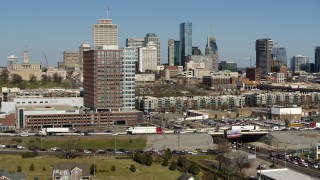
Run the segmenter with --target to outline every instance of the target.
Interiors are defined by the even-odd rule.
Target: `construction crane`
[[[46,67],[48,68],[49,67],[46,55],[42,52],[42,54],[45,58],[46,62]]]

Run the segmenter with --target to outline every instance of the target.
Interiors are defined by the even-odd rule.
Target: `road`
[[[312,177],[320,179],[320,169],[316,169],[309,167],[304,167],[290,163],[291,162],[286,162],[286,167],[293,170],[304,174]],[[269,158],[269,154],[268,149],[266,149],[260,148],[259,152],[256,152],[257,157],[267,161],[272,162]],[[275,159],[274,162],[276,164],[278,163],[280,166],[285,167],[285,161],[281,159]],[[243,150],[250,153],[254,154],[255,152],[255,151],[247,149],[248,148],[242,148],[242,150]]]

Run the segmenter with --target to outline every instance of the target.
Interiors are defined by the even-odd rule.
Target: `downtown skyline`
[[[198,46],[204,52],[208,33],[216,38],[219,51],[219,60],[224,61],[228,60],[238,63],[238,67],[245,67],[250,65],[250,57],[255,58],[255,40],[263,38],[272,38],[275,47],[286,47],[288,61],[295,55],[309,56],[310,62],[314,62],[315,47],[320,45],[320,38],[318,31],[320,25],[316,23],[320,13],[316,10],[320,3],[316,0],[301,1],[295,0],[284,0],[280,2],[273,0],[267,2],[257,2],[248,0],[240,1],[214,1],[206,0],[195,2],[190,0],[182,1],[155,1],[151,3],[146,0],[136,1],[122,0],[124,1],[99,0],[92,2],[81,0],[71,0],[66,2],[62,0],[49,1],[33,0],[25,1],[14,0],[0,2],[0,15],[1,29],[0,38],[2,42],[0,46],[0,66],[6,66],[6,57],[12,54],[23,60],[23,50],[29,50],[30,60],[45,63],[43,52],[47,56],[50,66],[56,67],[58,61],[62,60],[63,51],[77,51],[82,43],[89,43],[92,47],[92,25],[96,23],[98,19],[112,18],[113,23],[118,25],[119,37],[119,47],[125,47],[126,38],[144,38],[147,33],[155,33],[161,41],[161,63],[167,63],[167,57],[168,38],[179,40],[179,24],[185,22],[192,22],[192,46]],[[106,11],[109,5],[110,11]],[[178,8],[182,7],[184,11]]]

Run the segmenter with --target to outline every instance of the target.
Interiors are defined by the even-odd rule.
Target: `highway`
[[[309,167],[303,167],[295,164],[289,163],[291,162],[286,162],[286,167],[293,170],[304,174],[315,178],[320,179],[320,169],[317,169]],[[273,161],[269,158],[269,154],[268,149],[259,148],[261,149],[257,152],[256,151],[257,158],[260,158],[267,161],[271,162]],[[276,165],[277,163],[284,168],[285,166],[285,161],[281,159],[276,159],[275,157],[274,162]],[[255,154],[255,151],[247,149],[248,148],[242,148],[242,150],[243,150],[250,153]]]

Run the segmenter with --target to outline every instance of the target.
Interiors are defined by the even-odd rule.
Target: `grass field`
[[[53,147],[58,147],[64,149],[68,148],[69,149],[74,149],[78,148],[85,149],[91,148],[92,149],[105,149],[109,148],[114,149],[115,145],[117,149],[123,148],[126,149],[144,149],[146,145],[146,136],[136,136],[132,137],[122,136],[87,136],[75,137],[58,136],[54,137],[0,137],[0,144],[10,145],[11,144],[18,144],[23,146],[27,148],[32,147],[44,148],[49,149]],[[130,138],[132,142],[130,144]]]
[[[42,156],[34,158],[28,158],[22,159],[20,155],[0,155],[0,169],[4,169],[10,171],[17,171],[17,166],[20,165],[22,169],[26,176],[26,180],[33,180],[34,177],[37,177],[42,180],[50,179],[51,167],[52,164],[63,162],[76,162],[85,163],[89,166],[95,162],[97,166],[97,173],[94,177],[95,180],[99,179],[102,180],[164,180],[174,180],[182,174],[178,171],[170,171],[167,166],[165,167],[155,162],[150,166],[141,165],[136,163],[130,159],[121,159],[103,158],[97,157],[94,159],[93,157],[70,159],[62,159],[46,156]],[[132,173],[129,169],[131,164],[135,164],[137,171]],[[34,171],[30,171],[29,168],[32,163],[36,166]],[[112,165],[115,165],[117,171],[110,171]],[[106,172],[98,172],[102,170]]]

